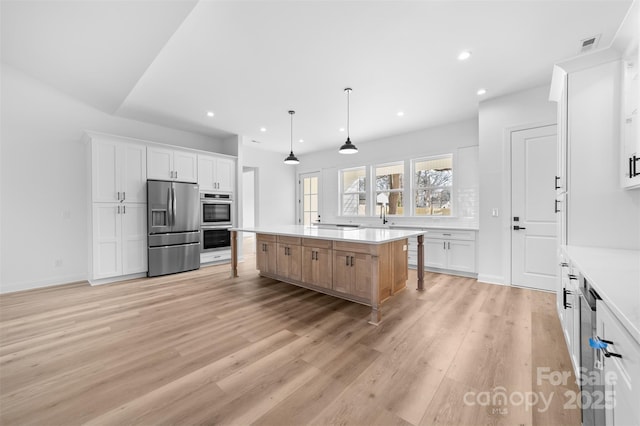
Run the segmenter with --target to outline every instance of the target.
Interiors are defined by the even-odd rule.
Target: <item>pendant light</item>
[[[345,143],[341,147],[339,151],[340,154],[354,154],[358,152],[358,150],[356,146],[352,144],[350,140],[349,127],[349,95],[352,90],[351,88],[345,88],[344,90],[347,94],[347,139]]]
[[[289,156],[285,158],[284,163],[294,165],[299,164],[299,160],[297,158],[294,154],[292,149],[293,139],[293,116],[295,113],[295,111],[291,110],[287,112],[290,114],[291,118],[291,139],[290,146],[291,150]]]

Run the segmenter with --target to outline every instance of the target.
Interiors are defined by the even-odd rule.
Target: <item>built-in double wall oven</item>
[[[232,195],[227,193],[201,192],[200,197],[201,231],[201,252],[205,253],[230,248],[231,243],[229,230],[232,226],[234,209]]]

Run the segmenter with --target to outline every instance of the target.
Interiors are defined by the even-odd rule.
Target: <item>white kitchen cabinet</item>
[[[235,177],[236,169],[234,160],[222,157],[198,154],[198,183],[201,190],[207,190],[225,192],[233,192],[235,185]]]
[[[91,280],[96,280],[146,272],[147,268],[147,204],[117,203],[94,203],[92,215],[93,239],[92,250],[93,260],[92,265]]]
[[[578,377],[580,366],[580,328],[581,324],[580,317],[580,305],[581,301],[578,286],[578,272],[571,264],[569,260],[561,256],[561,286],[558,298],[558,304],[560,320],[574,372]]]
[[[91,151],[91,170],[92,202],[116,202],[120,201],[131,202],[146,202],[146,146],[144,145],[104,135],[90,135],[91,141],[90,147]]]
[[[468,273],[475,273],[475,232],[471,231],[450,231],[430,231],[426,234],[424,242],[425,246],[425,253],[424,258],[425,266],[429,268],[435,268]]]
[[[607,348],[598,350],[595,358],[602,363],[604,374],[604,391],[606,396],[605,401],[605,422],[606,426],[637,425],[640,418],[640,364],[640,345],[627,331],[603,301],[599,300],[597,304],[597,338],[608,343]]]
[[[424,252],[425,266],[434,268],[447,269],[448,264],[447,259],[446,242],[445,240],[425,238],[424,243]]]
[[[172,149],[156,146],[147,146],[147,175],[148,179],[166,180],[197,183],[198,178],[198,168],[197,153],[189,151]]]

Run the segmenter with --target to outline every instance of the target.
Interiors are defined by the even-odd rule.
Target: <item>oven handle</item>
[[[228,199],[220,200],[212,200],[202,199],[200,200],[201,204],[233,204],[233,200],[226,200]]]

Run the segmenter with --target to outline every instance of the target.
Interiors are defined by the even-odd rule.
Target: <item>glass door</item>
[[[320,222],[320,172],[314,172],[312,173],[307,173],[299,175],[299,206],[298,223],[305,226],[310,226],[314,223]]]

